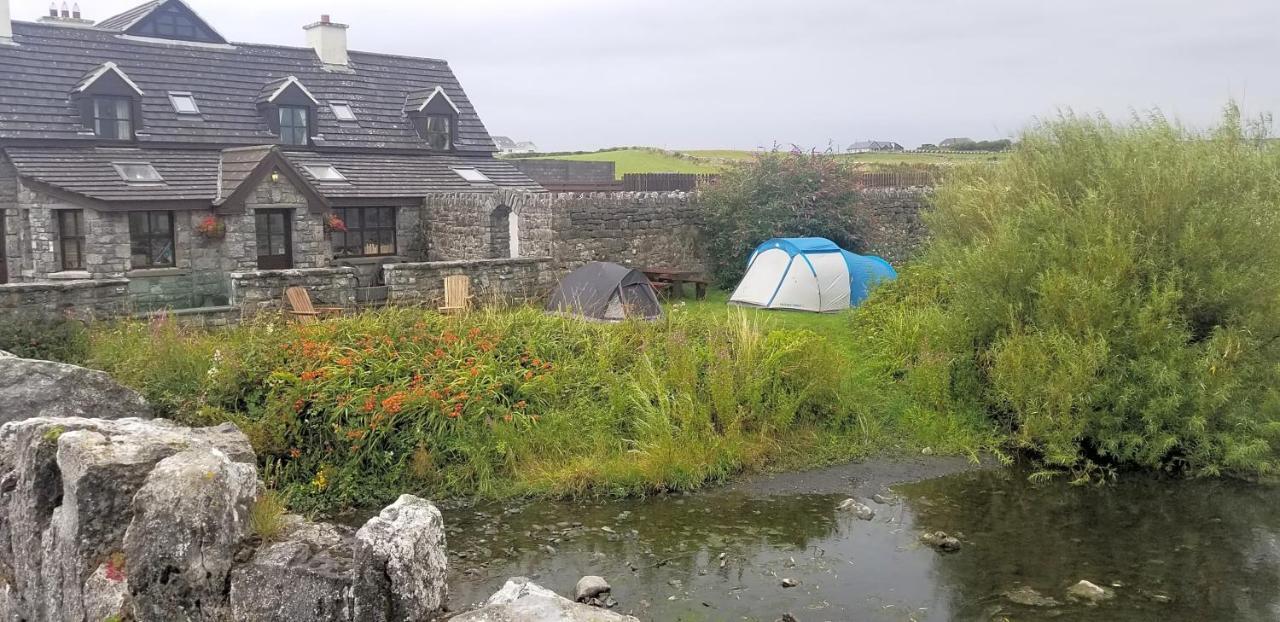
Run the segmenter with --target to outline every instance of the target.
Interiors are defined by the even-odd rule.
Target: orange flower
[[[436,400],[440,400],[442,396],[440,392],[436,390],[431,390],[428,395],[431,399]]]
[[[438,348],[434,350],[433,355],[438,358],[441,358],[445,356],[445,352],[442,349]]]
[[[524,378],[527,382],[528,381],[532,379],[534,375],[532,371],[528,371],[524,374]]]
[[[364,403],[363,408],[364,412],[372,412],[375,408],[377,404],[376,396],[370,395]]]
[[[302,454],[301,450],[295,447],[289,450],[289,456],[294,459],[299,458]]]
[[[466,392],[462,392],[457,395],[456,398],[458,401],[462,402],[466,401],[469,397],[468,393]]]
[[[516,401],[515,408],[519,409],[523,409],[527,406],[527,402],[525,400],[521,400],[517,402]]]
[[[297,399],[294,404],[294,408],[295,412],[300,412],[303,410],[305,403],[302,399]]]
[[[355,429],[348,431],[346,435],[348,439],[353,440],[360,440],[364,438],[365,434],[364,430],[360,429]]]
[[[353,363],[352,359],[348,357],[342,357],[337,360],[337,364],[343,367],[350,367]]]
[[[400,412],[406,397],[403,393],[396,393],[382,401],[382,406],[385,411],[391,414],[394,414]]]
[[[325,374],[320,369],[315,371],[306,371],[301,374],[301,379],[304,381],[309,381],[314,380],[323,376]]]
[[[503,416],[503,420],[508,423],[510,423],[513,419],[512,415],[508,414]]]
[[[477,377],[480,373],[480,369],[477,367],[473,367],[470,371],[470,375],[473,377]]]

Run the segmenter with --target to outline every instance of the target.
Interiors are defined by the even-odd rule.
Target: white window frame
[[[466,181],[473,183],[492,183],[492,180],[476,167],[452,167],[453,172]]]
[[[340,181],[348,181],[343,173],[330,164],[308,164],[303,166],[306,171],[315,179],[322,182],[329,181],[337,182]]]
[[[123,180],[129,184],[162,184],[166,182],[154,165],[148,162],[113,162],[112,165]],[[126,169],[130,167],[144,167],[151,173],[144,179],[135,179],[126,173]]]
[[[354,122],[359,120],[353,108],[348,102],[339,101],[330,102],[329,106],[336,119],[341,122]]]
[[[194,95],[190,92],[169,92],[168,95],[171,105],[176,113],[180,115],[200,115],[201,113],[198,103]],[[190,102],[192,110],[184,110],[178,105],[178,100],[186,100]]]

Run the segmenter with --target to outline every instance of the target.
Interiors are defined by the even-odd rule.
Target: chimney
[[[72,27],[87,27],[92,26],[94,21],[83,19],[78,2],[70,6],[67,1],[62,2],[60,8],[56,0],[50,4],[48,15],[40,18],[41,23]],[[0,0],[0,4],[8,4],[9,0]]]
[[[72,5],[72,17],[75,19],[82,19],[81,12],[78,2]]]
[[[303,27],[307,34],[308,42],[316,52],[320,60],[330,69],[346,69],[349,65],[347,42],[347,33],[348,25],[331,22],[330,15],[321,15],[320,21]]]
[[[69,19],[71,16],[70,11],[66,2],[64,1],[61,6],[60,18]]]
[[[10,0],[0,0],[0,45],[13,44],[13,36],[12,23],[10,17]]]

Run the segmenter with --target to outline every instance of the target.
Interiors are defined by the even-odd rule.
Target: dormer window
[[[123,97],[107,96],[94,96],[92,100],[92,125],[95,136],[109,140],[130,140],[134,139],[132,114],[133,104],[131,99]]]
[[[452,146],[452,117],[445,115],[429,115],[425,117],[424,132],[424,137],[430,149],[435,150],[449,150]]]
[[[78,106],[85,129],[92,132],[99,139],[117,141],[132,141],[139,126],[140,102],[143,92],[115,62],[106,62],[87,74],[76,86],[71,93],[71,98]]]
[[[459,109],[442,87],[437,86],[429,90],[422,90],[409,93],[406,98],[405,111],[413,123],[420,137],[425,141],[428,148],[437,151],[453,150],[456,137],[456,129]]]
[[[279,111],[280,143],[286,145],[305,146],[309,144],[309,123],[310,109],[304,106],[280,105]]]

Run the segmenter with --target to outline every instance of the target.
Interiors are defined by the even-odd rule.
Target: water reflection
[[[621,609],[645,620],[772,620],[789,611],[800,620],[1163,620],[1280,620],[1280,510],[1271,489],[1232,482],[1162,481],[1133,476],[1110,488],[1077,488],[1061,482],[1032,487],[1023,471],[998,470],[969,473],[898,487],[904,501],[895,505],[872,504],[878,515],[869,523],[834,509],[853,489],[802,494],[760,494],[739,490],[644,500],[503,505],[445,511],[450,532],[452,601],[456,609],[484,599],[511,576],[527,575],[553,590],[570,595],[579,576],[596,573],[609,579]],[[1067,601],[1064,590],[1080,578],[1115,587],[1117,598],[1094,607]],[[941,555],[917,543],[922,530],[943,530],[960,535],[965,547],[955,555]],[[1012,604],[1003,594],[1024,585],[1063,603],[1055,607],[1035,608]],[[798,587],[783,588],[782,578],[798,579]]]

